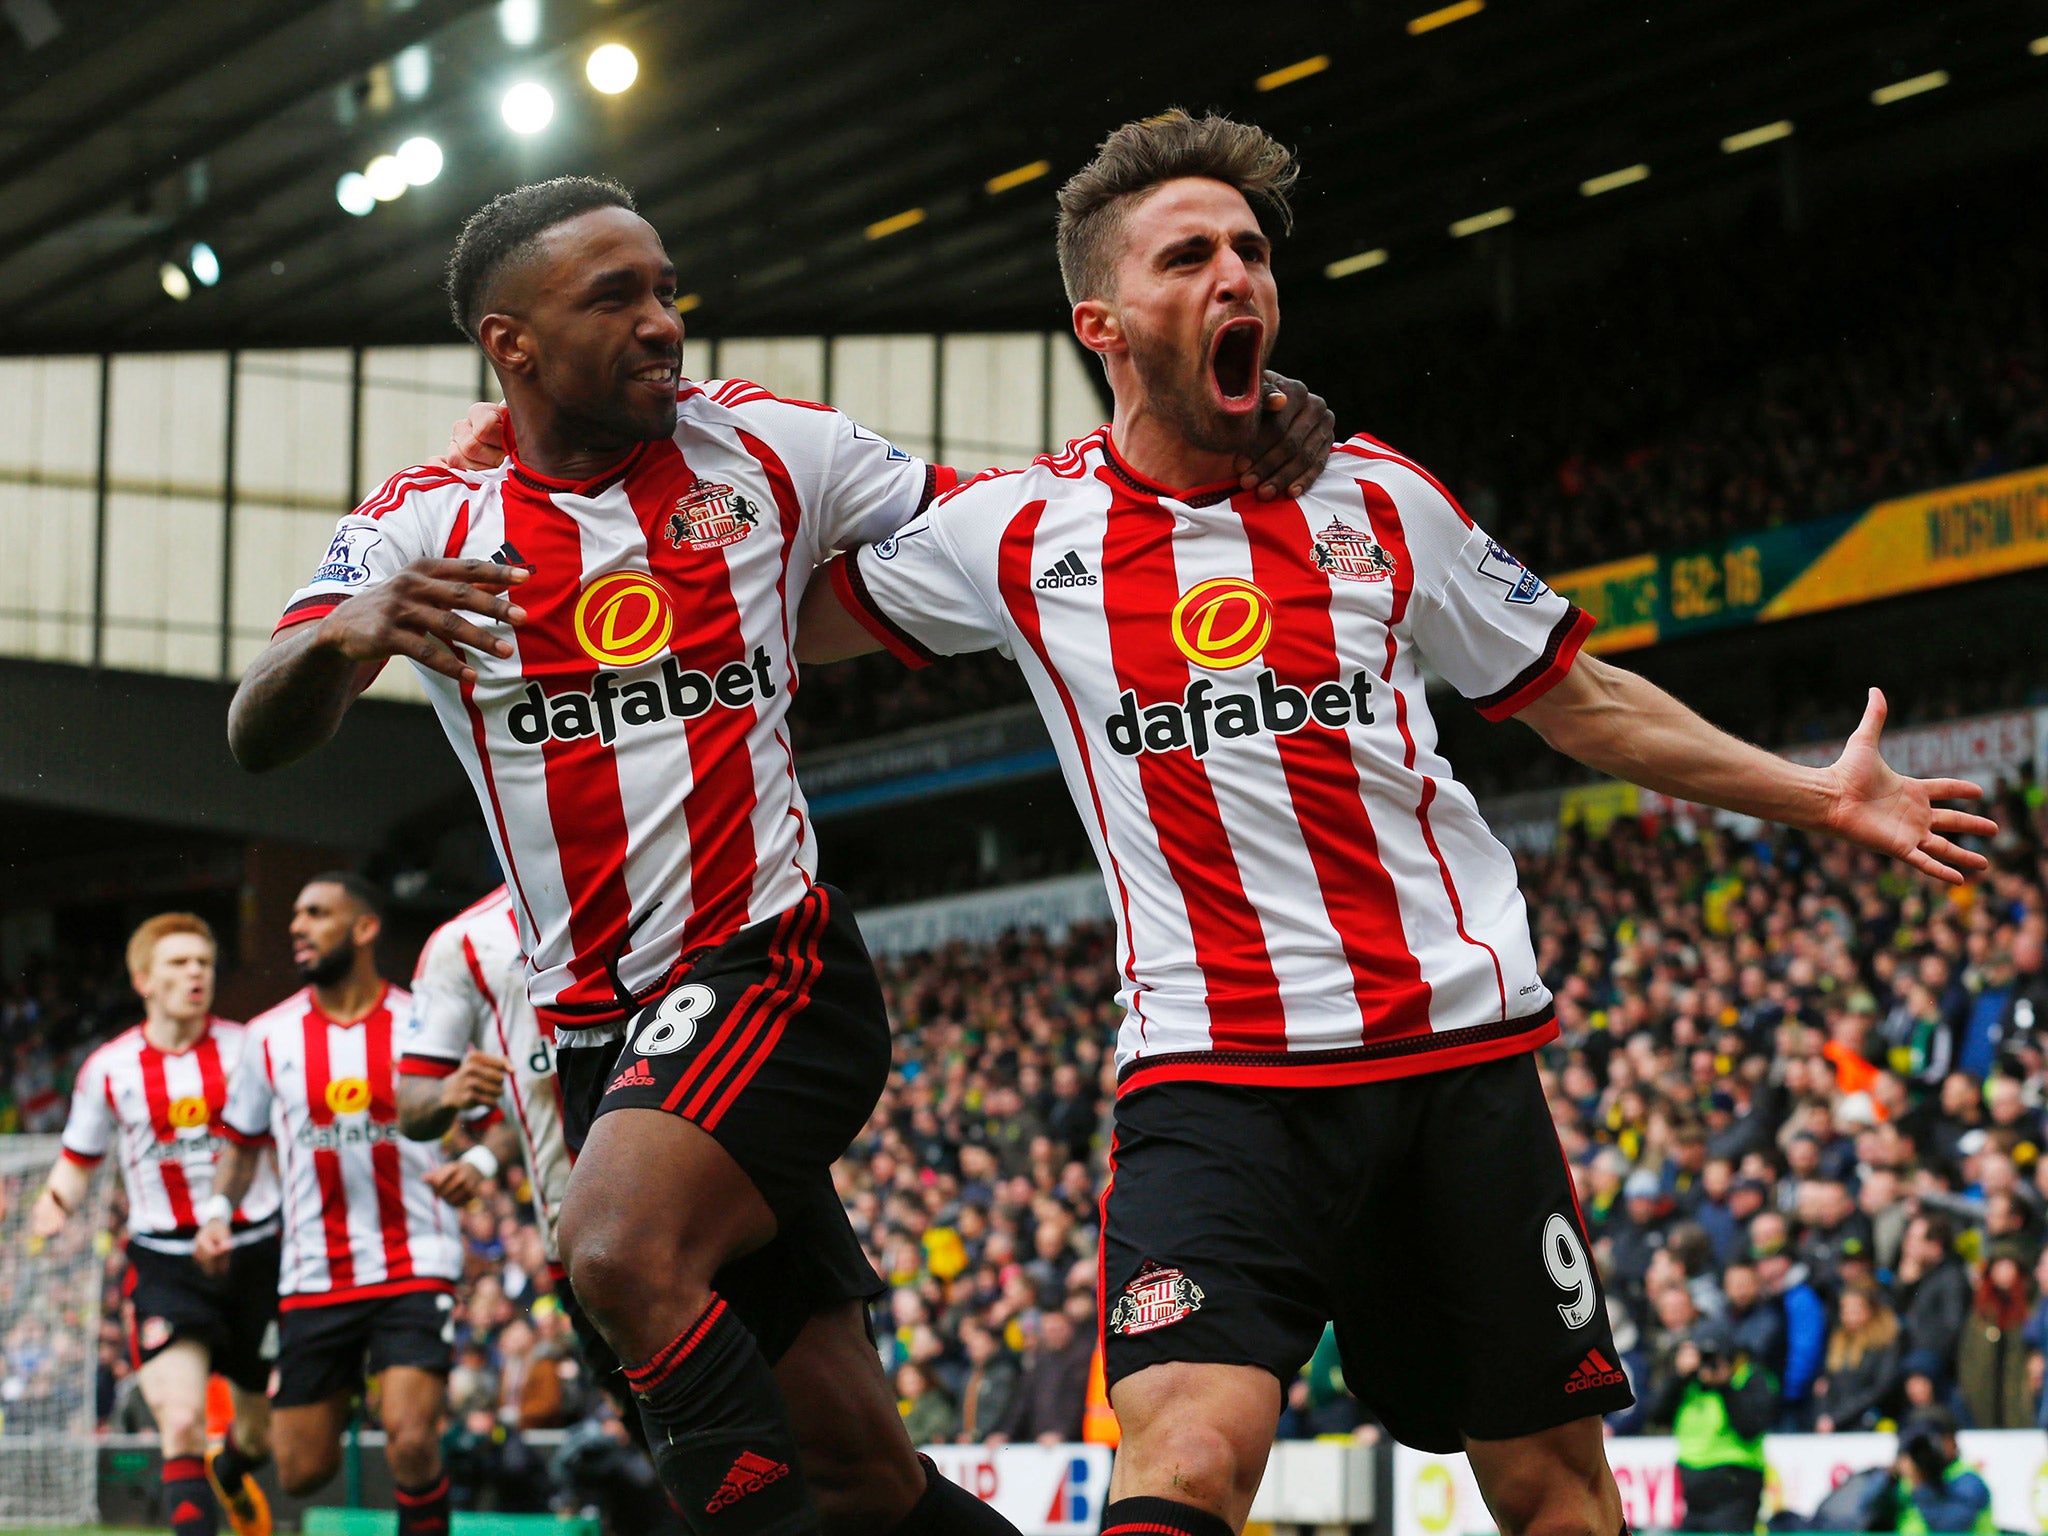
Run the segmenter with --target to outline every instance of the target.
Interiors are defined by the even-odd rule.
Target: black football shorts
[[[1532,1054],[1382,1082],[1330,1087],[1252,1087],[1173,1081],[1136,1090],[1118,1102],[1103,1246],[1103,1325],[1107,1380],[1112,1384],[1152,1364],[1174,1361],[1257,1365],[1290,1383],[1333,1320],[1348,1387],[1402,1443],[1430,1452],[1457,1452],[1464,1439],[1507,1440],[1628,1406],[1634,1398],[1621,1371],[1589,1246]]]
[[[623,1108],[655,1109],[680,1116],[710,1133],[751,1179],[777,1218],[778,1234],[768,1245],[720,1270],[714,1285],[774,1362],[812,1315],[848,1299],[869,1299],[886,1289],[863,1253],[831,1178],[831,1166],[864,1127],[882,1093],[890,1067],[890,1029],[879,982],[844,895],[816,884],[799,903],[695,958],[660,997],[639,1006],[624,1041],[578,1048],[567,1031],[556,1036],[566,1140],[579,1151],[596,1117]]]
[[[361,1391],[367,1379],[394,1365],[415,1368],[446,1377],[454,1363],[454,1296],[445,1290],[423,1289],[351,1301],[286,1309],[281,1313],[277,1384],[271,1398],[275,1408],[305,1407],[340,1394],[352,1396]]]
[[[132,1359],[138,1368],[178,1339],[192,1339],[207,1350],[212,1371],[248,1392],[265,1392],[276,1347],[280,1239],[273,1234],[232,1249],[226,1274],[217,1278],[207,1275],[189,1254],[168,1254],[131,1241],[123,1297],[127,1317]]]

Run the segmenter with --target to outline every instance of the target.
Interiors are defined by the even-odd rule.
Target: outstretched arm
[[[504,593],[527,577],[527,571],[480,560],[424,559],[412,562],[387,580],[346,600],[323,618],[282,632],[252,664],[231,702],[228,725],[231,750],[243,767],[258,773],[293,762],[331,739],[349,705],[387,659],[405,656],[459,681],[473,681],[476,675],[456,647],[467,646],[509,658],[512,644],[479,631],[463,614],[483,615],[517,624],[526,616]]]
[[[1679,798],[1808,830],[1825,832],[1904,861],[1931,877],[1956,885],[1988,863],[1984,857],[1951,841],[1954,836],[1992,834],[1996,826],[1984,817],[1934,804],[1938,801],[1979,799],[1982,789],[1964,779],[1906,779],[1884,763],[1877,746],[1887,709],[1881,691],[1871,689],[1866,714],[1835,763],[1822,769],[1795,764],[1716,729],[1669,694],[1637,675],[1581,653],[1562,681],[1518,713],[1553,748],[1609,775]]]

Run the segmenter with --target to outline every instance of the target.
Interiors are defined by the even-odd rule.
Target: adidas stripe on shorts
[[[710,1133],[752,1179],[778,1220],[778,1235],[768,1246],[720,1271],[713,1284],[774,1362],[810,1317],[837,1302],[875,1297],[886,1288],[867,1261],[830,1178],[831,1165],[862,1130],[885,1085],[890,1064],[889,1025],[879,982],[844,895],[816,884],[799,903],[695,958],[661,997],[642,1003],[624,1040],[579,1047],[566,1032],[556,1038],[565,1134],[570,1148],[579,1152],[597,1116],[624,1109],[651,1109],[680,1116]]]
[[[1401,1443],[1436,1453],[1461,1450],[1462,1438],[1509,1439],[1628,1407],[1634,1400],[1616,1351],[1587,1238],[1531,1053],[1486,1063],[1379,1082],[1327,1087],[1253,1087],[1166,1080],[1120,1098],[1103,1242],[1102,1313],[1108,1382],[1167,1361],[1256,1365],[1290,1382],[1333,1320],[1347,1385]]]

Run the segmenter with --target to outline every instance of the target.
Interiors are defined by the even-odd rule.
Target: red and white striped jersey
[[[180,1052],[164,1052],[151,1044],[140,1024],[93,1050],[79,1070],[62,1139],[62,1156],[84,1166],[94,1166],[116,1145],[128,1203],[128,1230],[133,1241],[165,1253],[190,1253],[198,1225],[196,1211],[211,1195],[230,1081],[244,1050],[249,1031],[242,1023],[209,1017],[201,1037]],[[277,1176],[267,1160],[258,1169],[232,1220],[237,1245],[276,1233],[280,1200]]]
[[[689,955],[795,905],[812,883],[816,852],[784,722],[796,681],[790,643],[796,609],[816,563],[831,551],[887,536],[954,481],[826,407],[783,401],[742,380],[683,387],[674,439],[641,445],[605,474],[575,484],[538,475],[519,462],[516,443],[499,469],[477,475],[430,467],[402,472],[342,521],[312,582],[292,598],[281,624],[317,619],[419,557],[498,557],[534,572],[514,594],[529,618],[508,634],[515,656],[468,655],[479,679],[469,687],[422,668],[419,675],[479,797],[514,899],[533,1001],[552,1027],[615,1036],[627,1011],[619,993],[653,994]]]
[[[426,1184],[423,1177],[444,1160],[440,1144],[402,1139],[397,1125],[395,1044],[411,1005],[409,993],[388,984],[374,1009],[353,1024],[336,1023],[321,1010],[311,988],[303,989],[252,1021],[245,1055],[231,1082],[222,1124],[227,1136],[244,1144],[275,1143],[283,1185],[284,1236],[279,1287],[284,1309],[344,1302],[420,1290],[449,1290],[461,1273],[462,1257],[456,1214]]]
[[[510,1064],[501,1106],[518,1130],[524,1149],[539,1228],[550,1260],[556,1259],[555,1218],[572,1165],[563,1130],[560,1092],[550,1034],[541,1025],[527,997],[523,962],[509,890],[502,886],[433,932],[422,951],[414,975],[412,1019],[401,1040],[399,1075],[442,1078],[451,1074],[472,1048],[497,1056]]]
[[[1228,484],[1179,493],[1152,485],[1119,460],[1106,428],[1025,469],[972,481],[887,540],[831,567],[841,599],[904,661],[995,646],[1019,660],[1054,739],[1069,788],[1090,832],[1120,924],[1126,1014],[1118,1045],[1122,1089],[1170,1078],[1233,1082],[1339,1083],[1405,1075],[1526,1051],[1555,1035],[1551,998],[1538,973],[1513,863],[1440,753],[1424,692],[1424,661],[1494,720],[1526,706],[1567,672],[1592,622],[1487,537],[1420,466],[1367,437],[1344,443],[1301,499],[1263,503]]]

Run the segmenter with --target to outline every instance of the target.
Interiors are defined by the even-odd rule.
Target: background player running
[[[503,885],[434,931],[421,951],[412,984],[413,1008],[398,1067],[399,1126],[404,1136],[437,1141],[463,1116],[488,1107],[503,1110],[485,1142],[462,1155],[486,1178],[496,1175],[507,1142],[516,1142],[527,1169],[536,1221],[549,1267],[565,1305],[575,1305],[559,1260],[556,1224],[571,1165],[562,1127],[561,1096],[551,1037],[542,1028],[526,994],[524,965],[509,891]],[[602,1362],[607,1384],[625,1403],[625,1387],[615,1358]]]
[[[44,1241],[60,1233],[87,1193],[92,1170],[112,1147],[117,1151],[128,1205],[128,1272],[125,1295],[140,1389],[160,1432],[163,1461],[163,1508],[176,1536],[211,1536],[224,1509],[237,1536],[270,1536],[269,1505],[253,1474],[270,1456],[271,1409],[266,1392],[274,1347],[279,1265],[279,1186],[269,1159],[253,1160],[226,1211],[224,1263],[219,1274],[204,1273],[192,1255],[202,1213],[215,1203],[216,1166],[229,1083],[250,1037],[246,1026],[211,1016],[217,948],[210,926],[193,914],[166,912],[141,924],[129,940],[126,957],[132,985],[145,1004],[145,1020],[94,1050],[79,1070],[59,1157],[30,1215],[31,1232]],[[206,1404],[209,1375],[215,1371],[227,1380],[235,1413],[222,1447],[208,1450]]]
[[[353,874],[330,874],[309,881],[296,900],[290,929],[295,964],[308,986],[252,1021],[243,1061],[232,1079],[222,1122],[227,1137],[212,1211],[196,1242],[201,1264],[222,1264],[232,1239],[220,1205],[240,1199],[266,1145],[276,1147],[288,1214],[282,1264],[274,1440],[281,1485],[295,1495],[310,1494],[340,1468],[342,1430],[367,1377],[380,1377],[379,1411],[398,1502],[400,1536],[446,1536],[449,1488],[440,1463],[439,1438],[452,1355],[454,1282],[462,1275],[462,1250],[450,1201],[465,1202],[481,1182],[474,1166],[445,1162],[439,1146],[403,1140],[398,1135],[395,1062],[399,1029],[410,1011],[410,996],[379,977],[373,952],[381,925],[376,889]]]
[[[519,913],[532,1002],[556,1034],[568,1140],[579,1156],[562,1212],[561,1242],[575,1290],[629,1370],[664,1482],[693,1525],[723,1531],[988,1529],[1006,1522],[916,1461],[866,1329],[864,1302],[880,1290],[833,1189],[828,1169],[873,1111],[890,1063],[887,1022],[876,978],[844,900],[814,881],[814,842],[783,724],[796,677],[788,648],[796,601],[825,553],[896,530],[951,480],[826,408],[787,403],[738,380],[705,389],[681,379],[675,275],[658,238],[615,184],[568,177],[505,195],[472,218],[450,261],[451,308],[488,357],[507,397],[510,458],[484,474],[409,470],[344,521],[351,569],[328,568],[290,604],[281,634],[245,678],[230,719],[241,761],[264,767],[308,751],[331,733],[367,666],[397,654],[413,658],[478,792]]]
[[[1879,758],[1880,696],[1832,768],[1801,768],[1722,734],[1643,679],[1578,653],[1591,622],[1486,536],[1422,468],[1368,437],[1345,443],[1303,497],[1274,508],[1247,502],[1230,476],[1279,318],[1266,224],[1285,226],[1293,156],[1257,128],[1177,113],[1120,128],[1061,192],[1060,259],[1079,340],[1104,358],[1117,409],[1112,425],[1021,473],[984,477],[876,546],[851,553],[806,598],[801,655],[816,661],[887,646],[908,661],[997,646],[1017,656],[1052,733],[1119,913],[1126,1009],[1103,1244],[1107,1379],[1124,1429],[1103,1531],[1219,1536],[1245,1522],[1289,1382],[1333,1317],[1349,1386],[1409,1445],[1467,1452],[1500,1529],[1611,1536],[1623,1524],[1598,1415],[1630,1400],[1531,1051],[1557,1035],[1510,858],[1435,748],[1422,661],[1496,720],[1519,714],[1554,747],[1602,771],[1684,798],[1847,838],[1950,881],[1986,862],[1948,840],[1993,824],[1931,803],[1979,793],[1963,782],[1903,780]],[[1096,582],[1047,584],[1038,573],[1078,563]]]

